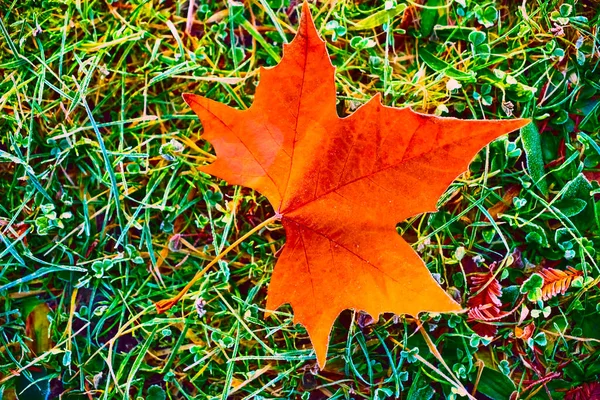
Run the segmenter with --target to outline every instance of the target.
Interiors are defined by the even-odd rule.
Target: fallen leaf
[[[509,314],[501,310],[502,304],[500,297],[502,293],[502,287],[492,271],[485,273],[475,273],[470,276],[471,290],[471,296],[468,301],[468,320],[471,324],[471,328],[480,336],[494,337],[497,332],[497,326],[490,322],[501,320]]]
[[[31,340],[28,344],[33,352],[38,356],[49,350],[52,346],[52,342],[49,336],[50,323],[48,316],[51,310],[46,303],[40,303],[31,309],[31,312],[27,315],[26,322],[26,334]]]
[[[533,336],[533,333],[535,329],[535,325],[533,322],[523,327],[525,328],[522,328],[518,326],[515,327],[515,336],[520,339],[524,341],[526,341]]]
[[[546,301],[560,294],[564,295],[571,285],[573,279],[579,276],[583,276],[583,272],[575,269],[569,265],[565,271],[552,268],[545,268],[537,272],[543,277],[542,296],[542,300]]]
[[[490,304],[499,308],[502,304],[499,297],[502,295],[502,287],[492,271],[485,273],[476,273],[470,276],[471,286],[472,284],[471,291],[472,295],[468,301],[469,307],[478,307],[482,305]],[[496,315],[490,316],[492,319]]]
[[[27,236],[25,235],[30,227],[30,225],[26,223],[22,222],[6,227],[9,223],[9,219],[0,219],[0,236],[5,235],[12,239],[16,240],[17,239],[22,240],[23,245],[26,247],[28,246],[27,241]]]
[[[200,169],[231,184],[251,187],[266,196],[280,218],[286,233],[286,244],[278,261],[270,283],[266,308],[273,311],[286,302],[293,306],[296,322],[305,326],[315,348],[319,365],[324,367],[331,328],[339,313],[346,309],[364,310],[376,319],[383,312],[416,315],[421,312],[456,312],[462,309],[434,280],[423,262],[407,242],[396,233],[395,225],[411,216],[436,209],[436,202],[449,185],[468,165],[477,152],[491,140],[526,125],[530,120],[471,121],[431,116],[414,112],[409,108],[393,108],[382,105],[380,95],[376,96],[347,117],[341,119],[336,112],[336,92],[334,73],[325,45],[316,30],[306,2],[304,3],[300,27],[293,42],[284,46],[284,57],[277,67],[260,70],[260,81],[252,106],[246,110],[237,110],[210,99],[186,93],[183,98],[199,116],[204,128],[204,138],[212,144],[217,154],[216,161]]]
[[[506,190],[501,200],[488,209],[489,215],[495,220],[497,220],[498,216],[504,213],[511,207],[513,203],[513,199],[519,195],[521,189],[521,185],[515,184],[509,186]]]

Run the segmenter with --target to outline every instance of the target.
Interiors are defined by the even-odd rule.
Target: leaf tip
[[[506,120],[506,121],[510,121],[518,125],[520,129],[521,128],[524,127],[532,123],[532,119],[528,118],[517,118],[513,119]]]
[[[302,13],[305,14],[307,13],[310,14],[309,4],[308,1],[304,0],[302,6]]]
[[[305,326],[309,335],[312,344],[314,349],[318,366],[321,371],[325,368],[327,360],[327,356],[329,344],[330,335],[333,325],[332,323],[330,328],[325,332],[316,332],[309,330],[309,328]]]
[[[380,92],[378,92],[373,96],[374,97],[370,100],[376,102],[378,104],[382,104],[382,96]]]
[[[309,6],[309,2],[305,0],[303,3],[300,22],[297,35],[307,36],[313,39],[315,37],[319,40],[323,41],[319,34],[314,22]]]
[[[532,119],[526,118],[520,118],[516,120],[520,122],[520,124],[519,129],[524,127],[532,123]]]
[[[193,102],[194,103],[195,103],[194,98],[195,100],[196,95],[189,93],[183,93],[182,96],[183,100],[191,107]]]
[[[327,354],[327,349],[323,350],[325,351],[320,352],[315,348],[316,355],[317,359],[317,364],[319,368],[320,371],[323,371],[325,369]]]

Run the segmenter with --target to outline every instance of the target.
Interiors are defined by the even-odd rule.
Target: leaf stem
[[[278,213],[253,228],[216,256],[206,267],[196,273],[196,274],[188,284],[174,297],[156,302],[155,305],[158,313],[160,314],[165,312],[178,303],[191,288],[207,271],[227,254],[250,236],[273,222],[277,221],[281,219],[282,215]]]

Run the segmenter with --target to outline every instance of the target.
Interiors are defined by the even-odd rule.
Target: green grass
[[[123,399],[370,398],[459,398],[454,389],[462,385],[478,399],[507,399],[514,390],[523,399],[567,398],[577,391],[592,390],[600,372],[599,233],[598,183],[590,183],[581,172],[599,170],[600,60],[598,1],[445,1],[410,2],[385,14],[379,1],[315,3],[310,6],[337,69],[338,113],[346,115],[379,91],[385,104],[466,119],[525,117],[534,119],[535,129],[514,133],[488,146],[441,199],[439,213],[420,215],[400,223],[399,232],[414,245],[442,286],[467,307],[473,274],[495,268],[505,311],[517,310],[494,324],[499,328],[490,344],[475,334],[467,315],[421,315],[422,331],[412,318],[388,315],[371,325],[362,313],[343,312],[333,330],[327,368],[320,372],[304,328],[294,325],[292,309],[283,307],[271,318],[263,319],[266,291],[277,254],[286,240],[281,226],[272,225],[251,236],[206,273],[185,299],[166,314],[157,315],[153,303],[173,296],[218,253],[274,213],[263,196],[246,188],[234,187],[198,172],[195,167],[211,161],[211,147],[201,139],[201,124],[180,98],[183,92],[199,93],[240,109],[250,106],[260,66],[274,66],[282,55],[282,43],[291,40],[297,26],[299,6],[275,0],[201,2],[191,15],[188,1],[0,0],[0,399],[75,398]],[[582,274],[565,292],[546,301],[536,300],[536,274],[546,267],[565,271],[570,265]],[[494,206],[509,192],[509,205],[494,219]],[[449,370],[435,357],[426,339],[432,339]]]

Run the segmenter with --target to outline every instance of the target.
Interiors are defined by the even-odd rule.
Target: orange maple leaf
[[[324,41],[319,37],[305,2],[300,25],[294,41],[284,47],[284,57],[277,67],[260,70],[260,81],[252,106],[246,110],[237,110],[210,99],[186,93],[183,98],[199,116],[204,128],[204,136],[214,147],[217,157],[212,164],[201,167],[202,171],[225,180],[230,184],[250,187],[265,195],[280,217],[286,233],[286,244],[275,268],[268,291],[267,310],[274,310],[286,302],[293,307],[296,322],[305,326],[316,351],[318,363],[322,368],[326,360],[329,334],[336,317],[345,309],[364,310],[375,318],[384,312],[415,315],[421,312],[455,312],[462,309],[435,281],[420,258],[395,230],[396,223],[416,214],[436,210],[436,202],[450,184],[468,165],[477,152],[491,140],[527,124],[528,120],[520,119],[501,121],[469,121],[418,114],[407,108],[400,109],[383,106],[379,94],[346,118],[339,118],[336,112],[335,70],[330,61]]]

